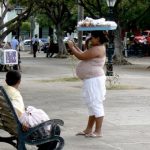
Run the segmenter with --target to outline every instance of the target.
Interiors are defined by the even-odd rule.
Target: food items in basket
[[[82,20],[78,22],[77,27],[117,27],[117,24],[113,21],[106,21],[105,18],[95,19],[91,19],[93,18],[86,17],[85,20]]]

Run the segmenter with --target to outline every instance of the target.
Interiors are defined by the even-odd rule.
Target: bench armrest
[[[31,145],[39,145],[53,141],[58,141],[63,147],[64,143],[64,139],[61,137],[56,135],[52,137],[51,136],[47,136],[47,137],[39,139],[28,140],[25,142]]]
[[[25,132],[26,136],[28,136],[32,134],[34,132],[38,130],[43,127],[45,127],[49,125],[55,126],[53,125],[59,125],[63,126],[64,124],[64,122],[62,120],[58,119],[52,119],[47,121],[46,121],[34,127],[30,128],[29,128],[27,132]]]

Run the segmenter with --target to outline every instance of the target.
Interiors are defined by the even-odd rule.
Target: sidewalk
[[[62,135],[65,140],[64,150],[150,150],[150,91],[150,70],[146,69],[149,65],[149,58],[127,58],[135,65],[121,66],[114,66],[114,73],[119,75],[118,83],[122,89],[119,89],[108,90],[105,103],[105,115],[103,127],[103,138],[87,138],[80,136],[75,136],[76,132],[83,130],[86,125],[87,119],[87,109],[82,101],[81,94],[81,89],[82,83],[80,80],[69,82],[64,80],[64,78],[72,78],[74,73],[73,69],[77,61],[70,58],[66,59],[46,58],[43,52],[38,53],[37,58],[32,58],[32,55],[25,52],[21,52],[22,62],[22,81],[20,89],[24,98],[25,104],[26,106],[31,105],[40,108],[44,110],[48,113],[51,118],[59,118],[64,120],[65,124],[62,128]],[[0,143],[1,149],[4,150],[9,150],[13,148],[3,143]],[[3,83],[5,72],[0,72],[0,82]],[[29,146],[29,150],[36,149]]]

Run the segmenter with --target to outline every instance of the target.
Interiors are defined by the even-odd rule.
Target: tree
[[[142,28],[140,29],[144,29],[146,27],[150,27],[149,24],[150,26],[150,20],[147,18],[145,17],[148,17],[150,10],[150,1],[148,0],[118,0],[116,4],[116,8],[115,10],[116,14],[118,14],[117,16],[120,21],[121,26],[124,27],[129,28],[129,29],[136,26],[137,27]],[[141,23],[142,22],[147,22],[147,24],[146,26]]]
[[[9,33],[18,28],[18,21],[20,21],[20,22],[25,20],[32,14],[36,15],[40,12],[45,12],[43,13],[47,14],[51,21],[55,26],[56,30],[57,28],[57,33],[59,48],[59,53],[60,55],[64,53],[64,42],[63,44],[64,31],[67,27],[65,26],[71,21],[67,18],[73,18],[71,15],[70,11],[73,5],[71,5],[69,4],[73,2],[71,0],[67,1],[68,0],[56,0],[58,1],[52,0],[40,0],[42,1],[34,0],[18,0],[19,4],[22,6],[24,6],[24,10],[23,13],[9,21],[5,23],[4,24],[4,19],[6,15],[6,14],[9,10],[13,10],[15,6],[16,0],[9,0],[11,1],[6,0],[2,0],[1,3],[3,4],[4,8],[4,10],[1,18],[0,19],[0,28],[1,30],[5,28],[7,28],[7,30],[3,31],[0,36],[1,41],[3,41],[3,40]]]
[[[57,54],[61,57],[62,54],[65,53],[65,49],[63,39],[64,35],[64,31],[66,27],[66,24],[69,24],[69,18],[71,18],[72,17],[71,12],[71,11],[73,7],[72,6],[74,5],[71,5],[72,1],[70,0],[40,0],[42,1],[34,0],[36,1],[38,6],[46,13],[53,23],[56,29],[57,39],[58,37],[59,54]]]
[[[6,23],[4,23],[4,18],[7,12],[13,9],[14,9],[14,5],[16,1],[17,0],[0,0],[1,4],[3,4],[4,9],[2,14],[0,18],[0,28],[4,32],[1,32],[0,39],[0,41],[2,41],[8,33],[12,32],[13,30],[17,29],[18,25],[18,20],[23,21],[21,20],[25,20],[32,14],[36,14],[40,12],[41,12],[47,15],[51,21],[51,22],[55,27],[57,31],[58,42],[59,46],[59,53],[60,55],[64,53],[64,44],[62,39],[63,39],[65,29],[66,30],[73,30],[74,27],[75,29],[77,18],[77,8],[75,4],[75,1],[71,0],[18,0],[18,2],[22,5],[20,6],[24,6],[24,10],[22,14],[14,18]],[[122,53],[123,48],[121,38],[121,30],[124,28],[129,28],[133,26],[134,24],[139,27],[144,29],[145,28],[149,27],[150,23],[149,18],[148,20],[150,9],[150,4],[149,0],[117,0],[116,4],[114,8],[115,17],[115,21],[118,23],[118,27],[116,31],[116,45],[115,54],[118,62],[122,63],[124,60]],[[103,17],[108,18],[108,8],[105,0],[79,0],[77,4],[83,6],[85,11],[85,15],[94,18],[99,18]],[[148,26],[142,24],[144,23],[148,24],[146,25]],[[5,28],[7,28],[7,30],[3,30]]]
[[[121,37],[121,33],[122,29],[133,26],[144,27],[142,23],[140,22],[149,22],[148,24],[150,24],[150,21],[145,17],[147,16],[148,18],[148,15],[150,11],[150,1],[148,0],[117,0],[114,9],[114,18],[118,25],[118,27],[116,31],[115,32],[115,56],[114,54],[115,62],[116,62],[120,64],[126,64],[127,61],[124,58],[122,53],[123,49],[122,41]],[[106,1],[98,0],[81,0],[77,2],[79,3],[78,4],[84,7],[84,9],[86,12],[86,14],[93,18],[99,18],[103,17],[108,18],[108,8],[106,5]]]
[[[15,5],[14,5],[12,0],[11,2],[7,0],[2,0],[0,1],[2,12],[0,19],[0,30],[2,31],[0,35],[0,44],[8,34],[17,29],[20,24],[17,22],[20,22],[26,20],[29,16],[31,12],[31,7],[32,9],[33,3],[30,1],[29,0],[30,6],[28,3],[28,7],[24,7],[24,11],[19,15],[15,17],[9,21],[8,22],[4,22],[4,18],[5,18],[7,13],[15,9]],[[25,4],[25,1],[24,2]],[[26,2],[27,4],[27,1]]]
[[[83,8],[84,6],[85,14],[85,15],[89,15],[90,17],[96,19],[94,18],[105,17],[106,15],[106,11],[105,7],[106,9],[105,5],[106,7],[105,3],[107,2],[100,0],[79,0],[77,3],[77,4],[82,6]]]
[[[117,0],[116,4],[114,8],[115,18],[118,24],[118,29],[116,32],[116,41],[115,39],[116,46],[115,57],[115,62],[119,63],[120,64],[126,64],[127,62],[124,58],[122,54],[123,47],[121,43],[121,33],[122,29],[124,29],[128,31],[135,28],[144,29],[143,26],[144,28],[143,24],[140,23],[143,22],[144,22],[149,19],[146,18],[144,21],[144,16],[148,15],[149,10],[150,12],[150,4],[149,0]],[[150,25],[150,20],[149,23]]]

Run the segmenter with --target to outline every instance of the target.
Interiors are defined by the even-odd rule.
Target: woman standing
[[[104,67],[106,56],[106,50],[105,43],[108,42],[107,34],[102,31],[92,31],[90,40],[87,40],[90,42],[90,48],[88,48],[89,44],[85,44],[88,46],[86,50],[84,51],[80,50],[72,41],[68,41],[68,46],[71,51],[71,54],[75,55],[79,60],[81,60],[76,68],[76,73],[79,78],[83,80],[83,96],[87,105],[89,113],[88,121],[87,126],[84,130],[76,134],[79,135],[83,135],[87,137],[100,137],[102,136],[101,129],[103,121],[104,115],[104,111],[103,100],[105,100],[106,89],[105,84],[106,77],[104,71],[103,67]],[[95,129],[93,130],[94,125],[95,125]]]

